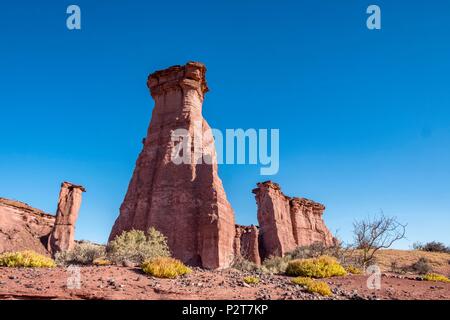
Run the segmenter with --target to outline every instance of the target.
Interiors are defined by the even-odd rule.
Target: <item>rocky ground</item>
[[[80,267],[81,283],[80,289],[68,289],[68,279],[75,272],[64,268],[41,269],[0,268],[0,299],[150,299],[155,300],[164,299],[240,299],[249,300],[270,299],[293,300],[333,299],[337,300],[350,299],[450,299],[450,284],[422,281],[416,276],[402,276],[384,273],[381,278],[381,290],[369,290],[366,284],[367,276],[355,275],[328,279],[324,279],[330,286],[334,294],[331,298],[326,298],[305,292],[301,287],[291,284],[289,276],[263,275],[259,284],[255,285],[248,285],[243,282],[244,275],[236,270],[213,271],[207,271],[196,269],[189,275],[175,280],[153,278],[144,274],[137,268],[118,267],[112,266],[94,267]]]

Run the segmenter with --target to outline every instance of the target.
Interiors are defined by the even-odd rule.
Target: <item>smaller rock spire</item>
[[[77,220],[82,199],[82,193],[86,191],[85,187],[68,182],[62,182],[57,208],[55,224],[48,240],[48,250],[53,254],[60,251],[67,251],[72,249],[74,245],[75,227],[76,220]]]

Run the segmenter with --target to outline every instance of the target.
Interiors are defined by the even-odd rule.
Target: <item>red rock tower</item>
[[[73,249],[74,245],[75,227],[81,205],[82,197],[82,193],[85,192],[84,187],[67,182],[62,182],[58,203],[55,222],[53,229],[49,236],[48,245],[48,250],[53,254],[60,251],[67,251]]]
[[[263,258],[274,256],[282,256],[300,246],[307,246],[319,241],[326,246],[332,246],[336,240],[326,226],[322,216],[325,208],[322,204],[303,198],[292,198],[283,194],[278,184],[270,181],[257,183],[257,188],[253,190],[256,200],[258,208],[258,219],[260,226],[260,232],[263,252],[262,253]]]
[[[211,129],[202,116],[202,105],[205,94],[208,90],[205,78],[206,68],[202,63],[190,62],[183,66],[174,66],[150,75],[147,83],[155,103],[150,124],[143,148],[137,160],[135,169],[117,219],[110,234],[110,240],[125,230],[135,229],[146,230],[153,226],[166,236],[173,256],[188,264],[213,269],[228,267],[233,259],[233,244],[235,233],[234,213],[228,201],[218,174],[216,155]],[[173,138],[173,133],[180,128],[188,133],[188,139],[194,150],[188,157],[191,161],[187,163],[176,164],[173,160],[173,150],[179,146]],[[203,156],[210,156],[210,161],[196,161]]]

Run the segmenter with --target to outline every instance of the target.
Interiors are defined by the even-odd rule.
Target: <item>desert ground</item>
[[[417,299],[450,300],[450,283],[423,281],[420,276],[410,273],[398,274],[389,271],[391,262],[395,260],[404,266],[409,265],[421,257],[427,257],[434,271],[446,275],[450,275],[450,254],[432,253],[414,251],[388,250],[378,253],[377,260],[382,271],[380,290],[369,290],[366,284],[368,275],[352,275],[323,279],[332,288],[333,296],[328,297],[307,293],[302,287],[292,284],[290,277],[270,274],[260,275],[260,283],[252,285],[245,284],[242,278],[251,273],[228,269],[220,271],[210,271],[194,268],[191,274],[175,279],[160,279],[145,275],[139,268],[111,266],[80,266],[81,286],[77,289],[69,289],[66,282],[73,272],[61,267],[51,269],[0,268],[0,299],[120,299],[133,300],[137,299],[164,300],[179,299],[264,300],[308,300],[331,299],[337,300],[354,299],[376,300],[381,299],[397,299],[406,300]]]

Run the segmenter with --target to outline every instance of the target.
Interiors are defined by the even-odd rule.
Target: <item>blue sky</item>
[[[77,238],[102,242],[106,240],[126,191],[150,119],[153,103],[146,86],[147,75],[156,70],[193,60],[205,63],[210,90],[204,104],[204,115],[212,127],[224,130],[228,128],[280,128],[280,172],[269,178],[279,183],[286,195],[307,197],[326,204],[325,219],[330,229],[346,241],[351,241],[352,221],[383,211],[408,224],[407,239],[396,246],[407,249],[414,241],[438,240],[450,244],[450,79],[450,4],[443,1],[372,1],[351,0],[267,1],[263,0],[175,1],[28,1],[19,0],[2,5],[0,13],[0,196],[21,200],[51,213],[55,211],[60,183],[65,180],[84,185],[87,189],[77,225]],[[256,182],[269,179],[259,175],[259,167],[254,165],[221,165],[219,171],[239,224],[256,223],[256,204],[251,191]],[[382,30],[372,32],[366,28],[366,7],[377,3],[382,9]],[[82,14],[82,31],[69,31],[66,27],[66,7],[71,4],[79,4]]]

